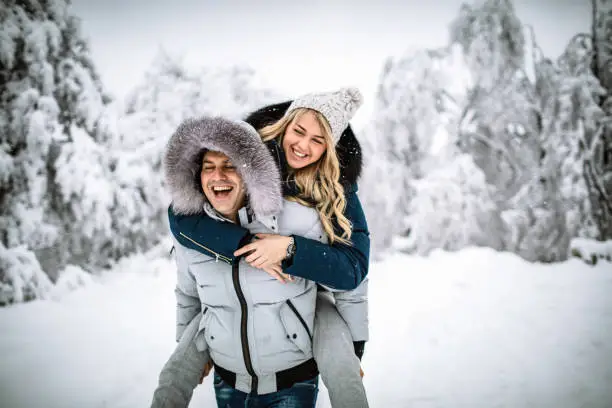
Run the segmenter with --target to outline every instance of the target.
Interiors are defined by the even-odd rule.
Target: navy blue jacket
[[[358,197],[356,180],[361,170],[361,149],[350,126],[344,131],[336,148],[341,165],[341,181],[345,189],[347,205],[344,214],[352,225],[351,245],[336,243],[331,245],[294,235],[296,251],[291,264],[284,263],[283,268],[286,273],[314,281],[339,290],[353,290],[360,284],[368,273],[370,241],[368,228],[364,212]],[[220,260],[230,263],[236,262],[233,252],[250,241],[251,236],[248,230],[236,224],[214,220],[203,213],[189,216],[175,215],[170,206],[168,210],[170,229],[178,241],[187,247],[215,257]],[[282,117],[291,101],[261,109],[248,117],[246,121],[259,128]],[[279,162],[281,172],[285,173],[284,155],[281,148],[274,142],[268,142],[268,145]],[[293,194],[294,188],[289,181],[283,187],[285,195]]]

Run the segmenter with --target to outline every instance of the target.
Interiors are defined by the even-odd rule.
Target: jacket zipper
[[[290,299],[287,299],[286,301],[288,305],[293,312],[301,323],[302,325],[305,329],[311,341],[313,340],[313,337],[305,321],[300,314],[293,304]]]
[[[229,258],[214,251],[194,240],[188,236],[181,232],[179,234],[190,241],[194,244],[205,250],[210,254],[214,255],[217,261],[221,260],[231,265],[233,261]]]
[[[241,311],[241,318],[240,331],[243,357],[247,371],[252,378],[251,391],[257,394],[258,384],[258,378],[252,365],[250,350],[248,342],[248,333],[247,329],[248,317],[248,310],[245,297],[240,285],[239,278],[239,264],[235,263],[232,267],[232,275],[234,287],[240,303]]]

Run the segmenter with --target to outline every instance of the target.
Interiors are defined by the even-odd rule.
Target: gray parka
[[[236,373],[236,388],[248,393],[256,382],[258,394],[276,391],[275,373],[298,365],[312,359],[312,338],[316,297],[316,283],[296,277],[294,282],[282,284],[266,273],[247,264],[244,260],[232,265],[186,247],[175,241],[176,260],[178,269],[176,293],[177,299],[177,340],[181,336],[185,326],[200,312],[202,317],[196,343],[201,351],[207,347],[215,364]],[[315,210],[283,199],[280,190],[280,178],[274,160],[254,129],[243,122],[234,122],[220,118],[203,118],[183,123],[171,138],[165,157],[166,181],[174,203],[181,203],[176,210],[188,213],[206,212],[212,216],[219,217],[207,202],[198,182],[203,149],[221,151],[230,158],[243,179],[249,196],[249,206],[239,210],[239,223],[254,233],[264,232],[300,236],[325,242],[327,238]],[[338,309],[350,328],[354,341],[367,340],[367,279],[355,291],[334,293]]]

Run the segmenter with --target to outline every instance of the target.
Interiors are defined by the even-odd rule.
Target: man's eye
[[[226,165],[225,168],[227,170],[235,170],[235,166],[231,165]]]
[[[214,170],[214,168],[212,167],[205,167],[202,169],[206,172],[209,172]]]

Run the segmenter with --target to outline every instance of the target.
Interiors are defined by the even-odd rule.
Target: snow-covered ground
[[[371,407],[501,407],[612,408],[612,263],[603,262],[591,267],[577,260],[555,265],[530,265],[514,255],[483,249],[469,249],[456,253],[435,252],[427,258],[393,255],[370,267],[371,340],[367,345],[363,365]],[[83,288],[54,299],[28,303],[0,309],[0,407],[5,408],[35,407],[58,408],[148,407],[159,370],[174,346],[174,267],[171,259],[135,256]],[[215,406],[210,376],[196,391],[192,407]],[[318,407],[329,407],[324,389],[320,394]]]

